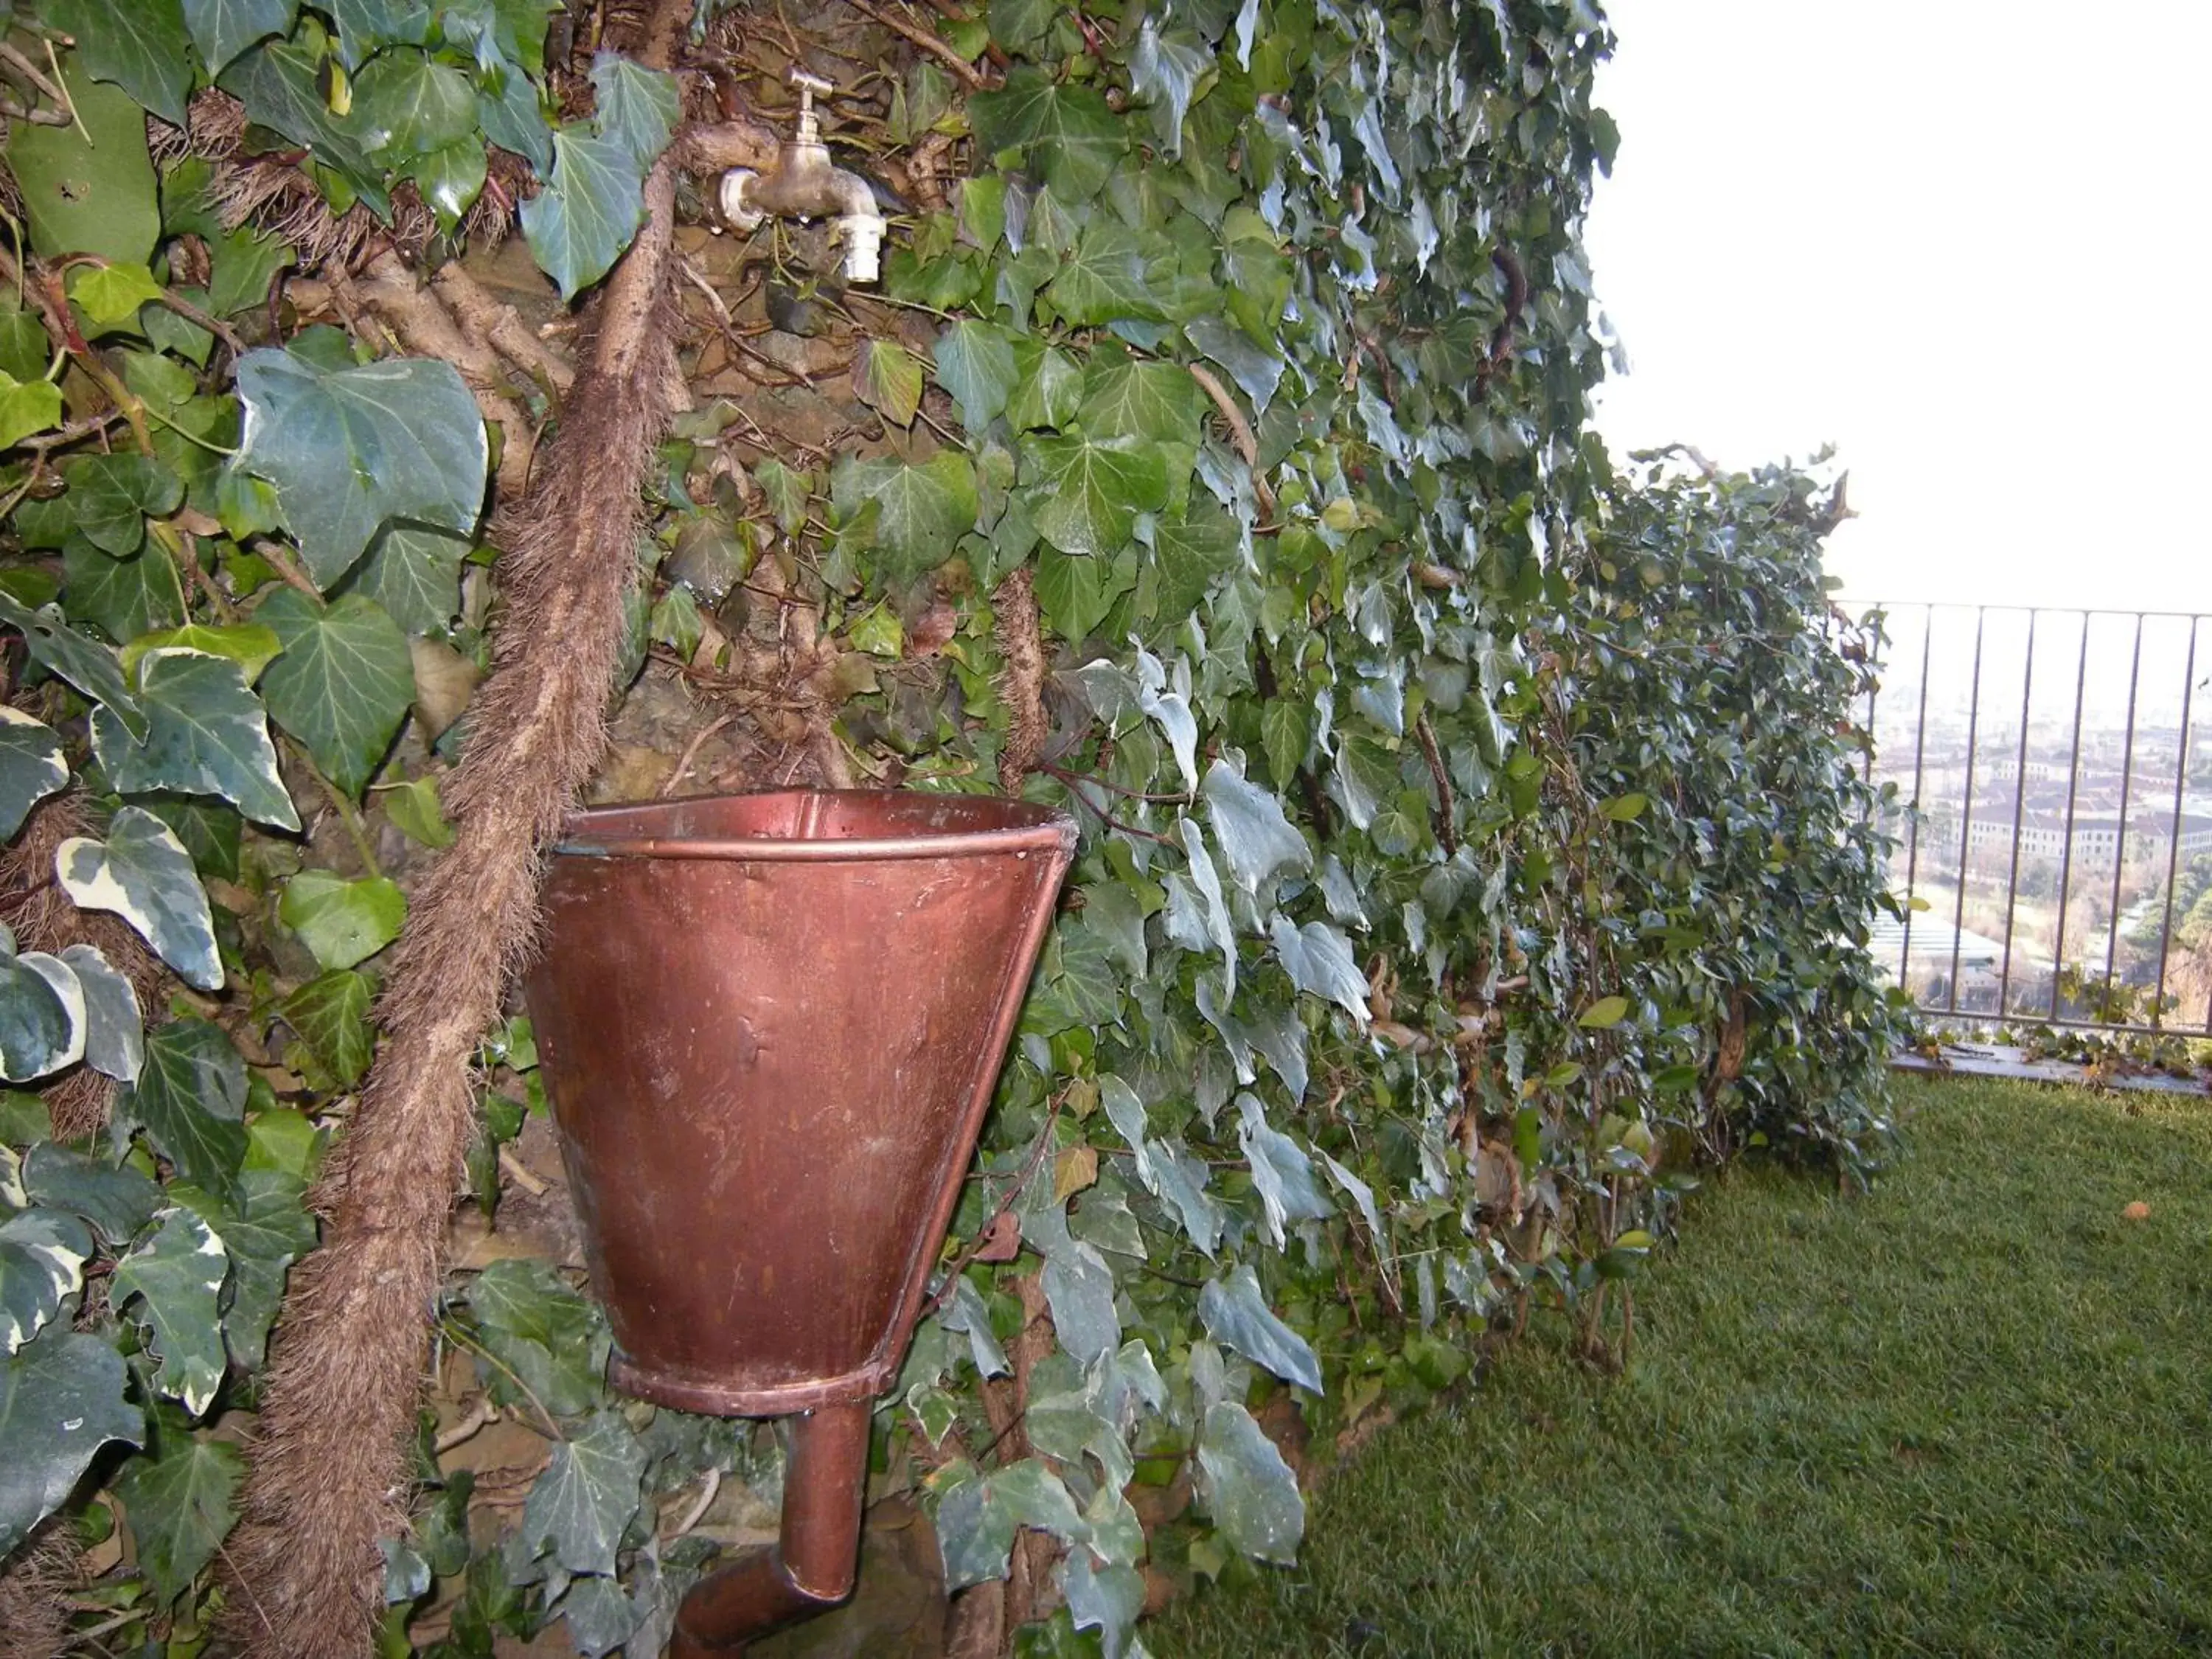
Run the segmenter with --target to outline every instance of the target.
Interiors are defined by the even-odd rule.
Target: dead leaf
[[[1063,1200],[1093,1185],[1097,1176],[1097,1155],[1095,1148],[1086,1144],[1063,1148],[1054,1159],[1054,1200]]]

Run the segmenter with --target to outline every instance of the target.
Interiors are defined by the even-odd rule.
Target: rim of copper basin
[[[1059,809],[1002,797],[946,792],[878,789],[771,789],[619,803],[573,811],[564,823],[562,837],[550,850],[556,856],[601,859],[838,862],[1072,852],[1078,842],[1078,826],[1071,816]],[[1031,821],[983,829],[952,827],[903,835],[832,837],[763,834],[719,836],[593,836],[592,825],[660,811],[671,815],[706,803],[778,796],[876,800],[970,802]]]

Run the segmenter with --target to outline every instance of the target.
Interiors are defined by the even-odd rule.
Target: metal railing
[[[1874,780],[1893,783],[1891,890],[1908,903],[1904,921],[1876,929],[1875,953],[1927,1013],[1988,1023],[2033,1023],[2197,1036],[2212,1036],[2212,730],[2204,726],[2200,672],[2212,680],[2212,639],[2199,651],[2208,614],[1845,601],[1849,614],[1884,613],[1865,723],[1875,741]]]

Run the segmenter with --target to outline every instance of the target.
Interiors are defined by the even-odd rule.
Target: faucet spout
[[[750,231],[768,216],[834,220],[844,248],[844,276],[849,283],[873,282],[879,276],[878,253],[888,228],[866,179],[835,165],[819,135],[811,94],[830,89],[830,82],[794,70],[791,78],[799,90],[801,102],[796,136],[783,145],[773,166],[765,172],[740,167],[724,173],[719,187],[720,204],[724,219],[734,228]]]

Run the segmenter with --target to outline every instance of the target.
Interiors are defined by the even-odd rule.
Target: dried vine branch
[[[457,840],[417,892],[380,1008],[387,1040],[349,1129],[316,1193],[327,1219],[324,1247],[295,1273],[280,1329],[246,1501],[246,1519],[230,1547],[228,1644],[253,1659],[361,1659],[370,1652],[380,1597],[379,1538],[404,1531],[410,1477],[405,1443],[413,1426],[440,1285],[448,1216],[460,1190],[472,1112],[470,1060],[532,939],[542,854],[602,753],[606,695],[617,652],[644,468],[666,424],[675,368],[667,323],[675,193],[673,162],[664,158],[646,181],[647,223],[596,305],[588,352],[531,493],[500,526],[507,621],[495,646],[495,669],[472,708],[471,739],[448,793]],[[658,0],[640,58],[665,69],[691,9],[688,0]]]

